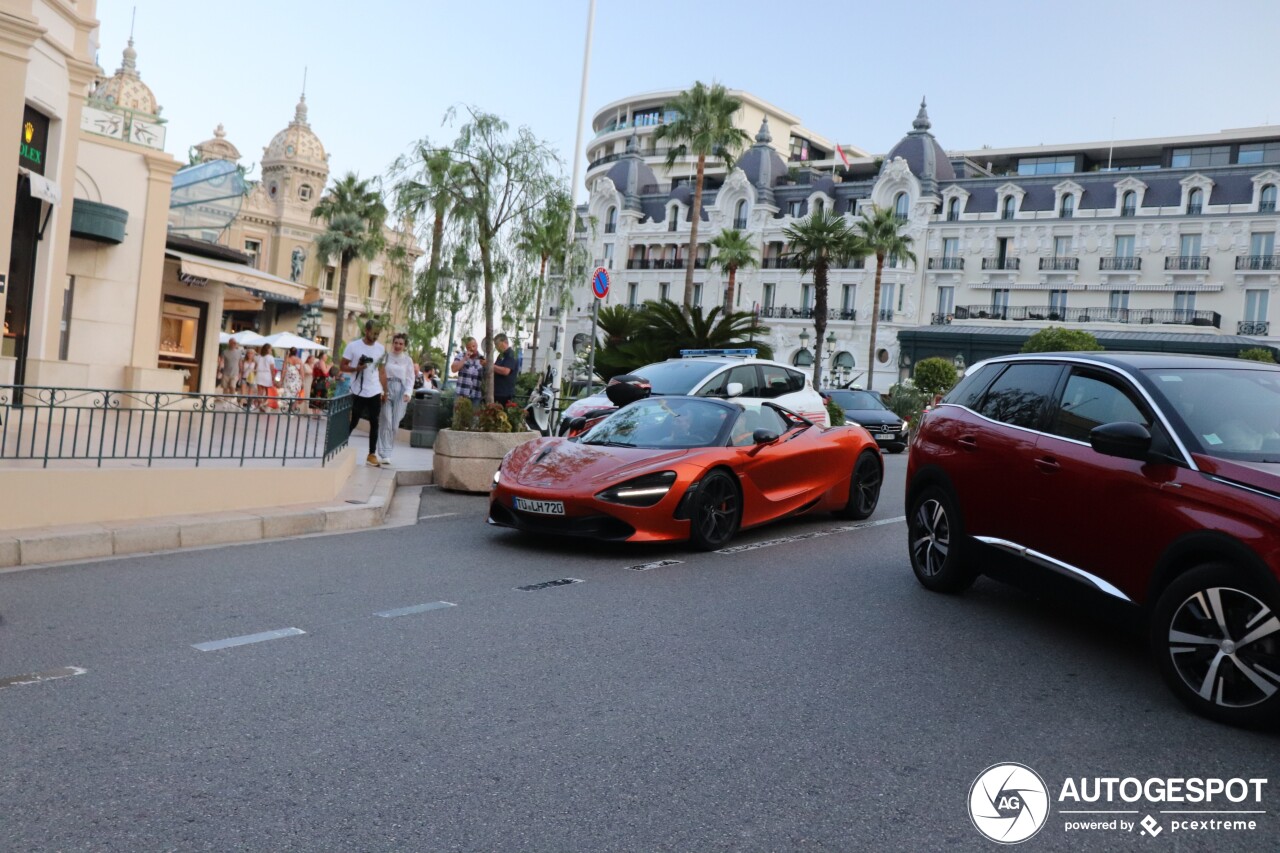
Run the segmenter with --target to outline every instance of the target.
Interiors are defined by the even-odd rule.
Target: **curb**
[[[208,516],[187,516],[105,525],[85,525],[0,535],[0,570],[33,566],[285,538],[299,535],[350,532],[381,526],[397,488],[432,484],[433,470],[422,470],[394,471],[394,476],[380,478],[366,501],[321,507],[273,508],[243,512],[229,512]]]

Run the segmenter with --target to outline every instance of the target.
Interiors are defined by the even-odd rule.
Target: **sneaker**
[[[388,467],[392,466],[392,460],[388,457],[383,457],[379,460],[381,467]]]
[[[380,462],[377,456],[373,454],[369,454],[366,461],[369,466],[374,467],[380,467]]]

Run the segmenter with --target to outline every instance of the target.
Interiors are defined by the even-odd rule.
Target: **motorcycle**
[[[528,427],[544,436],[551,435],[551,420],[554,409],[555,383],[555,372],[553,367],[548,365],[544,373],[535,387],[524,410],[525,414],[525,422]]]

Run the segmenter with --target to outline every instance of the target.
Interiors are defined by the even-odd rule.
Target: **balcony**
[[[859,257],[851,259],[834,261],[831,266],[832,269],[851,269],[860,270],[865,269],[866,258]]]
[[[1237,334],[1244,336],[1269,336],[1269,321],[1255,321],[1239,321],[1237,325]]]
[[[1136,207],[1126,206],[1121,208],[1120,215],[1122,217],[1136,217]]]
[[[1202,205],[1196,204],[1189,204],[1187,207],[1187,215],[1200,215],[1202,212]]]
[[[984,257],[982,260],[982,270],[1016,271],[1020,269],[1020,259],[1015,257]]]
[[[764,269],[793,269],[798,268],[798,264],[794,258],[786,257],[766,257],[761,260],[761,267]]]
[[[890,308],[881,308],[879,312],[879,320],[882,322],[892,322],[894,319],[894,309]]]
[[[931,315],[930,324],[933,325],[950,325],[955,315],[951,313],[935,313]]]
[[[952,317],[956,320],[989,320],[1080,323],[1103,322],[1147,325],[1154,324],[1203,326],[1221,328],[1221,317],[1217,312],[1182,309],[1132,309],[1097,307],[1065,308],[1054,306],[1006,306],[972,305],[955,307]]]
[[[1246,256],[1237,256],[1235,262],[1235,270],[1275,270],[1280,269],[1280,255],[1248,255]]]
[[[964,259],[959,257],[945,257],[933,257],[928,259],[928,269],[933,270],[964,270]]]
[[[1141,269],[1141,258],[1133,256],[1102,257],[1099,262],[1099,269],[1105,271],[1136,271]]]
[[[1259,205],[1259,213],[1276,213],[1276,202],[1261,202]]]
[[[1166,256],[1164,265],[1165,271],[1200,271],[1209,270],[1210,260],[1209,256],[1185,255],[1178,256]]]
[[[812,319],[814,315],[813,307],[765,306],[760,309],[760,318],[783,319]],[[853,317],[840,316],[845,313],[832,309],[828,309],[828,320],[845,319],[856,319],[856,312],[846,312],[853,313]]]
[[[628,259],[626,268],[630,270],[647,270],[653,268],[652,266],[653,262],[647,259]]]
[[[1068,257],[1054,256],[1056,257],[1042,258],[1039,259],[1039,269],[1042,271],[1078,271],[1079,265],[1079,259],[1075,257]]]

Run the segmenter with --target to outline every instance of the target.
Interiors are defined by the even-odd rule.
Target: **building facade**
[[[663,112],[637,122],[644,111],[611,104],[596,115],[597,141],[624,134],[626,150],[606,153],[591,147],[586,215],[594,226],[582,234],[591,258],[614,271],[608,303],[636,305],[655,298],[681,299],[686,264],[695,266],[695,304],[722,304],[725,276],[709,267],[710,241],[727,227],[744,231],[759,250],[760,267],[739,271],[733,309],[756,311],[772,331],[768,340],[779,359],[812,366],[813,281],[792,266],[783,230],[812,211],[823,208],[855,218],[871,205],[895,210],[918,260],[885,259],[875,352],[875,388],[885,391],[923,357],[943,354],[960,364],[1013,347],[1037,329],[1052,324],[1087,329],[1114,346],[1234,354],[1244,347],[1273,344],[1268,307],[1280,268],[1275,248],[1276,190],[1280,182],[1280,128],[1263,127],[1199,136],[947,153],[936,139],[923,101],[909,132],[882,158],[854,149],[809,145],[807,159],[800,160],[795,122],[787,126],[788,145],[775,143],[769,114],[761,116],[754,143],[729,171],[708,172],[696,258],[686,258],[692,191],[678,164],[669,172],[660,151],[647,150],[641,130],[666,120]],[[829,274],[829,312],[822,370],[825,383],[859,382],[871,354],[870,321],[874,294],[875,258],[850,262]],[[591,289],[585,282],[564,314],[555,308],[543,318],[545,341],[589,341]],[[628,115],[628,127],[610,128]]]

